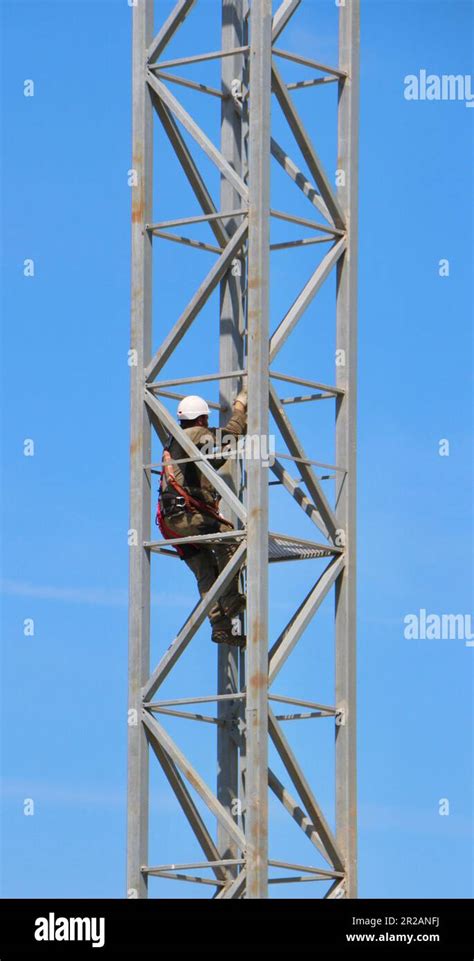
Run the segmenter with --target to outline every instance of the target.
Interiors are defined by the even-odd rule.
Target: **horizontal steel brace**
[[[336,714],[336,709],[334,706],[322,704],[316,702],[270,693],[269,696],[269,700],[278,702],[311,708],[318,710],[325,711]]]
[[[291,876],[278,877],[272,878],[268,878],[268,885],[277,884],[313,882],[321,882],[329,880],[326,876],[312,875],[300,875],[302,876],[293,875]],[[213,881],[208,883],[214,883]]]
[[[160,69],[155,72],[155,74],[158,78],[189,88],[193,89],[199,92],[213,96],[222,99],[226,96],[219,90],[204,84],[195,82],[186,78],[180,77],[164,72]]]
[[[347,469],[341,466],[329,464],[325,462],[321,462],[317,460],[304,457],[299,457],[295,455],[287,454],[280,452],[275,452],[275,456],[279,458],[290,460],[295,463],[295,467],[302,463],[308,465],[315,465],[319,467],[329,469],[338,472],[347,473]],[[299,482],[301,482],[301,478]]]
[[[214,695],[193,697],[169,700],[162,700],[155,702],[144,702],[144,707],[151,711],[166,706],[171,706],[201,703],[209,703],[219,701],[245,699],[246,695],[245,692],[234,692],[229,694]],[[299,702],[289,701],[285,697],[285,703],[301,703]],[[315,706],[311,703],[305,703],[304,706]]]
[[[226,886],[226,882],[215,879],[205,878],[201,877],[201,876],[162,871],[156,872],[152,870],[148,874],[149,877],[157,876],[157,877],[180,881],[187,882],[196,883],[204,885],[210,885],[216,887],[220,890],[224,889]]]
[[[274,867],[279,867],[287,869],[306,872],[323,876],[329,878],[344,876],[344,872],[338,871],[330,871],[316,867],[271,859],[269,859],[268,864]]]
[[[214,214],[200,215],[158,222],[146,225],[146,229],[150,231],[157,229],[162,229],[180,226],[192,225],[192,224],[208,222],[221,219],[222,220],[232,218],[239,216],[244,216],[247,212],[247,208],[242,208],[226,212],[219,212]]]
[[[221,50],[177,59],[168,61],[163,61],[154,65],[151,69],[161,69],[191,64],[195,63],[199,63],[210,60],[234,56],[240,54],[244,54],[249,52],[249,46],[242,46],[226,50]]]
[[[300,378],[284,374],[271,370],[269,374],[271,378],[299,385],[322,390],[333,393],[335,395],[345,395],[345,390],[335,385],[328,385],[324,383]]]
[[[309,402],[321,400],[326,399],[334,399],[334,394],[328,394],[318,393],[320,394],[302,395],[297,395],[290,397],[283,398],[279,398],[281,404],[285,405],[299,403]]]
[[[163,714],[169,716],[177,717],[190,720],[214,724],[218,726],[224,726],[225,721],[216,717],[184,711],[180,711],[170,708],[156,707],[152,709],[152,713]]]
[[[317,61],[300,56],[300,55],[274,48],[273,49],[273,55],[293,62],[329,73],[336,79],[345,79],[347,76],[347,72],[327,65]]]
[[[186,237],[156,229],[152,232],[154,237],[166,240],[173,243],[177,243],[186,246],[205,252],[221,255],[224,249],[194,238]]]
[[[286,250],[292,248],[307,246],[311,246],[319,244],[325,244],[330,243],[332,238],[325,236],[324,237],[308,238],[302,238],[294,240],[281,242],[270,244],[269,251],[275,251]]]
[[[211,543],[219,543],[223,541],[229,541],[240,540],[246,536],[246,530],[235,530],[216,534],[186,536],[188,537],[179,537],[167,539],[163,541],[149,542],[145,542],[144,546],[152,551],[157,548],[169,545]]]
[[[143,866],[142,870],[147,873],[155,872],[188,870],[207,869],[213,868],[217,866],[233,866],[246,863],[244,859],[229,859],[231,858],[211,861],[191,862],[176,864],[172,864],[153,866]]]
[[[289,721],[307,719],[315,719],[335,716],[333,712],[305,712],[303,713],[298,713],[282,715],[276,715],[276,720],[285,722]],[[195,720],[209,720],[211,719],[196,717]]]
[[[247,376],[247,371],[243,370],[236,370],[228,372],[222,372],[214,374],[205,374],[184,378],[170,380],[160,381],[148,385],[148,389],[151,390],[171,386],[176,386],[193,383],[203,383],[207,381],[214,381],[228,379],[237,379]]]
[[[273,218],[307,227],[316,230],[318,230],[333,237],[344,235],[345,231],[334,227],[329,227],[312,220],[277,210],[271,209],[270,214]]]
[[[332,84],[338,82],[338,78],[330,76],[325,76],[325,77],[308,80],[298,81],[285,84],[288,91],[303,89],[320,85]]]

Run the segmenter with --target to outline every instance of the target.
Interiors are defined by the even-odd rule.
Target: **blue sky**
[[[127,673],[129,240],[130,192],[130,9],[125,2],[3,2],[2,135],[3,362],[2,759],[2,897],[124,897]],[[404,617],[411,612],[472,614],[472,375],[473,111],[463,102],[407,102],[402,92],[408,74],[471,74],[474,35],[473,3],[397,2],[362,2],[360,158],[360,232],[358,467],[358,764],[360,897],[472,897],[472,649],[463,639],[405,640]],[[327,600],[274,690],[331,704],[332,694],[331,600]],[[333,281],[329,281],[274,368],[331,383],[333,372]],[[155,345],[214,261],[213,255],[156,243]],[[195,600],[195,584],[183,565],[160,558],[153,570],[153,659],[163,651]],[[332,824],[333,783],[332,730],[319,720],[287,724],[285,729]],[[153,769],[151,863],[199,860],[199,852],[157,771]],[[305,0],[280,46],[335,63],[335,4]],[[213,298],[166,372],[178,376],[217,368],[217,301]],[[196,204],[162,140],[157,140],[155,219],[195,214]],[[215,654],[204,626],[163,695],[208,694],[215,686]],[[314,247],[295,254],[272,254],[272,329],[315,266]],[[271,633],[276,634],[315,579],[314,561],[272,569]],[[330,171],[335,143],[333,87],[295,92],[295,100]],[[203,1],[169,48],[170,56],[219,48],[217,0]],[[332,462],[332,407],[305,404],[290,410],[310,455]],[[212,727],[171,719],[167,727],[211,785],[215,775]],[[313,851],[272,801],[271,857],[314,864]],[[212,136],[219,134],[218,103],[180,87],[173,91]],[[309,206],[273,167],[272,206],[312,217]],[[281,494],[272,493],[272,525],[278,530],[313,536]],[[201,897],[203,889],[152,880],[149,893],[162,897]],[[317,897],[314,885],[276,885],[272,897]],[[300,155],[276,110],[273,128],[296,159]],[[278,222],[272,239],[293,239],[299,232]],[[304,79],[310,72],[280,64],[286,80]],[[206,161],[199,162],[217,199],[219,181]],[[215,66],[203,65],[198,78],[218,86]],[[24,80],[34,79],[35,97],[23,96]],[[23,276],[23,262],[33,258],[35,277]],[[24,440],[34,440],[34,457],[24,457]],[[34,816],[24,816],[24,799],[34,799]],[[440,439],[449,439],[449,457],[439,456]],[[34,636],[23,635],[26,618],[34,619]],[[449,259],[449,277],[440,277],[438,264]],[[449,816],[439,815],[440,799],[449,799]],[[158,20],[172,4],[158,2]]]

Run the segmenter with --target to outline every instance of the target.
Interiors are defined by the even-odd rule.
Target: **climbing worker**
[[[217,533],[233,530],[233,525],[219,513],[220,497],[212,485],[192,460],[182,464],[174,462],[187,456],[177,441],[170,434],[163,452],[163,463],[156,521],[165,539]],[[177,416],[181,427],[198,449],[217,455],[206,459],[214,469],[219,470],[226,462],[226,458],[218,455],[230,450],[231,442],[246,432],[247,393],[243,389],[235,398],[231,417],[220,433],[228,436],[227,444],[223,443],[220,451],[216,451],[216,429],[208,426],[209,408],[204,399],[196,395],[187,396],[179,402]],[[201,597],[207,593],[237,548],[237,544],[225,541],[210,543],[176,545],[176,550],[195,575]],[[222,594],[213,604],[208,615],[212,628],[211,637],[214,642],[245,647],[246,637],[232,633],[232,618],[245,609],[245,596],[239,592],[239,576],[237,572]]]

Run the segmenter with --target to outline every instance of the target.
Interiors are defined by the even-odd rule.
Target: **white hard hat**
[[[179,420],[193,420],[203,415],[208,416],[210,412],[207,402],[201,397],[197,395],[189,395],[182,399],[178,405],[177,416]]]

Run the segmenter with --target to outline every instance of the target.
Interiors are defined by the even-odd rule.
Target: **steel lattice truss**
[[[133,71],[133,122],[132,313],[131,476],[129,759],[128,832],[128,897],[147,897],[149,875],[213,884],[216,898],[266,897],[274,868],[287,869],[289,880],[320,880],[328,886],[324,897],[356,897],[355,698],[355,439],[358,30],[358,0],[345,0],[339,11],[339,64],[336,68],[280,49],[279,40],[302,0],[284,0],[271,18],[271,0],[222,0],[222,50],[166,61],[165,49],[187,16],[199,16],[199,0],[180,0],[156,33],[152,0],[138,0],[134,10]],[[234,535],[206,535],[206,541],[232,536],[238,548],[207,594],[195,607],[157,665],[150,667],[150,571],[153,555],[173,553],[173,542],[151,538],[152,430],[162,441],[170,432],[219,493],[236,530]],[[243,471],[236,461],[231,484],[214,470],[168,412],[162,397],[180,397],[168,388],[219,381],[221,422],[242,382],[249,385],[249,434],[265,436],[271,414],[287,448],[284,455],[300,476],[295,480],[278,455],[271,467],[273,476],[319,531],[314,541],[268,529],[268,470],[255,458]],[[218,650],[219,682],[215,696],[161,700],[156,695],[207,617],[208,611],[238,570],[244,578],[248,597],[245,653],[222,645]],[[333,706],[272,694],[271,686],[331,588],[335,593],[335,697]],[[335,385],[286,376],[270,367],[328,277],[336,272],[336,347],[345,361],[336,368]],[[159,347],[152,343],[152,238],[165,238],[213,252],[214,264],[182,312],[163,332]],[[327,243],[327,251],[270,337],[268,328],[269,226],[271,216],[313,229],[311,238],[274,247]],[[291,716],[333,718],[335,729],[336,828],[333,832],[285,735],[271,706],[283,702],[300,711]],[[148,864],[148,769],[151,747],[204,853],[201,862],[158,866]],[[290,401],[325,399],[335,404],[336,494],[332,505],[299,438],[276,389],[283,381],[311,391]],[[163,369],[216,289],[220,291],[220,370],[184,380],[159,379]],[[156,222],[152,202],[154,121],[159,121],[202,210],[202,215]],[[217,746],[219,773],[216,791],[209,787],[156,717],[168,714],[204,720],[188,710],[208,700],[217,703]],[[338,84],[338,171],[344,175],[336,188],[301,120],[291,88]],[[277,639],[268,639],[268,563],[325,558],[324,569]],[[310,857],[315,848],[327,866],[321,868],[275,860],[268,853],[268,786],[307,838]],[[215,145],[179,101],[180,84],[220,101],[222,142]],[[269,192],[271,157],[308,201],[309,219],[271,210]],[[271,97],[278,103],[307,166],[305,173],[270,134]],[[179,66],[215,59],[222,64],[220,91],[179,75]],[[221,173],[220,203],[213,197],[198,167],[201,150]],[[284,82],[279,69],[281,58],[313,69],[314,79],[294,84]],[[210,225],[216,243],[208,244],[172,232],[198,222]],[[284,784],[268,766],[268,739],[272,741],[288,777]],[[214,839],[191,794],[190,785],[218,822]],[[237,816],[231,803],[236,797],[242,802]]]

